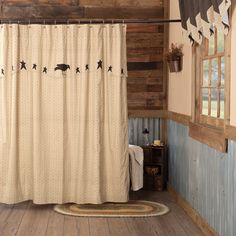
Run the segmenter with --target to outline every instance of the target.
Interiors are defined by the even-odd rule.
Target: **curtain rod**
[[[151,23],[156,24],[175,23],[181,22],[181,19],[142,19],[144,20],[138,19],[22,19],[0,19],[0,23],[3,24],[79,24],[83,23],[92,24],[99,24],[108,23],[112,24],[119,23],[131,24],[133,23],[146,24]]]

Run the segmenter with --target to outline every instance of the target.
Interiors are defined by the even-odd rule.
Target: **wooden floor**
[[[14,235],[21,236],[37,236],[41,235],[54,236],[67,236],[78,235],[91,236],[95,235],[102,236],[127,236],[131,235],[150,236],[154,235],[159,236],[165,235],[172,236],[172,235],[181,236],[189,235],[194,236],[199,236],[203,235],[199,229],[186,214],[174,201],[167,192],[153,192],[142,191],[135,193],[131,193],[131,199],[150,200],[166,204],[171,210],[171,212],[164,216],[144,218],[79,218],[61,215],[52,211],[52,205],[35,205],[30,202],[26,202],[14,205],[7,206],[9,205],[0,204],[0,236],[10,236]]]

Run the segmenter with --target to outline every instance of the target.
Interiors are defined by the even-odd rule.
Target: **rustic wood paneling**
[[[126,7],[121,7],[117,8],[113,7],[108,8],[85,7],[84,9],[84,13],[86,18],[106,18],[110,19],[117,18],[123,19],[124,18],[128,19],[147,18],[148,15],[148,18],[163,18],[163,8],[155,7],[157,8],[149,7],[151,8],[146,8]]]
[[[166,100],[166,85],[165,63],[163,63],[163,54],[166,43],[165,29],[164,25],[150,24],[134,24],[128,24],[127,31],[127,48],[128,70],[128,104],[129,110],[136,111],[146,111],[161,110],[165,108]],[[162,0],[72,0],[2,0],[0,2],[1,6],[0,11],[0,15],[1,19],[54,19],[58,21],[65,19],[111,19],[115,18],[122,19],[164,19],[168,10],[168,5],[166,1]]]
[[[142,1],[144,0],[79,0],[80,4],[84,6],[102,6],[100,5],[108,6],[125,7],[131,7],[129,6],[138,7],[162,7],[163,5],[163,1],[148,0]]]
[[[146,117],[153,118],[165,118],[166,116],[166,111],[160,110],[150,110],[152,109],[146,110],[131,110],[131,108],[128,112],[129,118],[138,118],[136,117],[143,118],[148,118]]]
[[[132,63],[134,62],[128,62],[128,69],[129,71],[133,71],[137,70],[135,71],[146,70],[154,70],[159,69],[161,70],[163,66],[162,62],[138,62]]]
[[[150,114],[146,111],[157,110],[162,110],[164,101],[166,98],[163,79],[163,62],[164,40],[164,29],[163,25],[147,24],[143,25],[133,24],[128,25],[127,44],[128,68],[128,104],[129,110],[135,111],[138,116],[141,112],[137,111],[143,110],[143,113]]]
[[[88,1],[70,0],[36,0],[32,1],[26,0],[1,0],[1,18],[17,18],[21,19],[28,18],[72,18],[112,18],[121,18],[119,19],[128,18],[142,19],[147,18],[163,18],[164,12],[163,3],[162,5],[161,1],[149,0],[147,5],[146,1],[139,2],[133,1],[111,0],[107,1],[103,0]]]

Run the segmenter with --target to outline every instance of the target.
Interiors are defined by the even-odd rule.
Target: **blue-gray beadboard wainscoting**
[[[150,143],[154,141],[152,140],[159,139],[160,139],[160,122],[161,122],[159,118],[129,118],[129,126],[128,124],[129,132],[129,142],[130,144],[139,145],[143,145],[144,143],[143,131],[146,127],[149,131],[149,141]]]
[[[221,153],[209,147],[194,140],[188,136],[189,128],[173,121],[168,121],[169,170],[169,184],[195,209],[218,233],[222,236],[236,236],[236,142],[229,141],[227,154]]]

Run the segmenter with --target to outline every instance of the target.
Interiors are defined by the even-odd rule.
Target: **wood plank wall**
[[[163,25],[145,24],[128,24],[127,41],[128,69],[128,107],[133,116],[140,113],[147,117],[155,111],[165,109],[166,99],[166,75],[163,60],[164,42],[166,38]],[[0,0],[0,19],[54,19],[79,18],[108,19],[117,18],[121,19],[125,18],[140,19],[155,19],[153,18],[163,19],[168,11],[168,7],[167,0]]]

